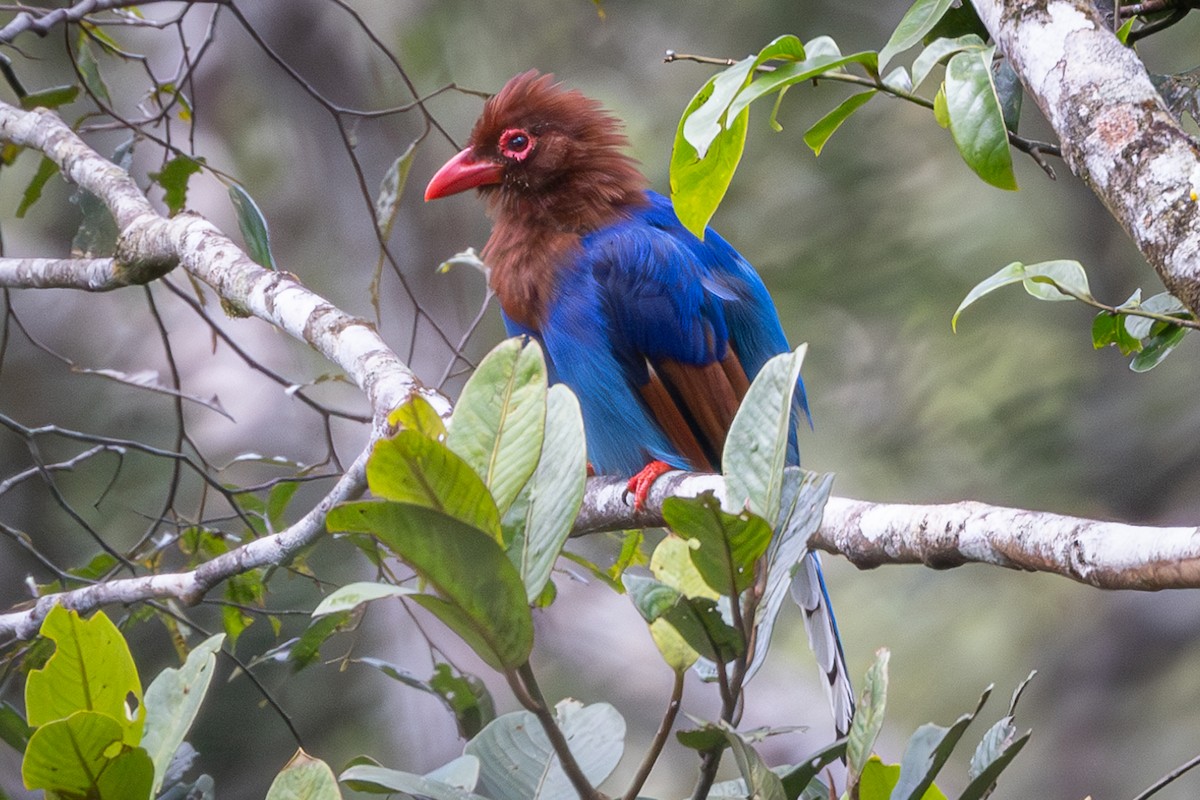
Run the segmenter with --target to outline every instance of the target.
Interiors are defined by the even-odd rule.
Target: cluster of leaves
[[[425,681],[378,660],[359,659],[407,685],[443,699],[467,742],[463,755],[424,776],[357,758],[336,777],[328,765],[301,750],[277,776],[267,797],[340,798],[339,786],[448,800],[598,797],[594,787],[610,776],[625,751],[625,721],[610,703],[546,702],[528,661],[534,645],[533,607],[551,605],[555,596],[552,573],[581,505],[586,477],[585,441],[578,402],[566,387],[549,385],[540,347],[514,338],[489,353],[472,376],[448,424],[420,397],[396,410],[389,421],[398,432],[378,442],[367,470],[373,500],[343,504],[330,512],[329,527],[354,541],[388,575],[390,557],[409,565],[418,580],[355,583],[330,593],[313,612],[310,630],[289,646],[297,666],[314,661],[321,643],[375,600],[400,597],[425,607],[506,678],[527,710],[497,716],[482,682],[440,663]],[[723,751],[732,753],[742,777],[705,789],[706,796],[792,800],[830,796],[818,773],[840,757],[849,761],[849,797],[942,798],[931,782],[974,713],[945,728],[926,726],[915,735],[901,766],[886,766],[870,753],[882,722],[886,690],[886,657],[872,669],[849,737],[795,765],[768,767],[756,750],[757,742],[782,730],[737,731],[743,688],[765,656],[776,616],[828,496],[831,479],[784,466],[796,414],[794,397],[804,346],[770,360],[753,383],[731,428],[724,455],[727,503],[711,495],[669,499],[663,510],[673,532],[654,549],[647,574],[623,573],[623,585],[677,679],[673,708],[680,706],[683,672],[692,666],[721,689],[722,716],[676,734],[682,746],[700,751],[713,776]],[[185,785],[178,781],[196,754],[183,741],[208,686],[222,635],[196,646],[180,670],[164,670],[144,696],[125,639],[101,612],[87,621],[56,607],[43,624],[42,635],[56,644],[55,654],[27,680],[26,721],[12,708],[0,709],[0,734],[25,753],[25,784],[67,798],[149,798],[187,791],[212,793],[207,777]],[[979,797],[1023,745],[1009,720],[992,731],[976,753],[968,798]],[[645,757],[642,781],[661,753],[661,739]],[[267,516],[287,502],[285,492],[259,510]]]
[[[754,101],[774,94],[775,104],[769,123],[779,131],[776,114],[786,92],[795,85],[822,80],[846,82],[863,88],[811,125],[803,139],[817,155],[843,123],[880,92],[930,108],[939,124],[949,129],[963,159],[984,181],[1003,189],[1016,189],[1009,138],[1017,129],[1023,92],[1010,66],[996,56],[994,45],[987,44],[988,35],[969,3],[954,7],[951,0],[916,0],[882,49],[843,55],[833,38],[820,36],[803,45],[796,36],[781,36],[755,54],[735,63],[706,82],[686,108],[677,130],[671,162],[671,196],[682,222],[699,236],[724,196],[741,156],[747,135],[749,107]],[[939,63],[945,63],[944,77],[932,99],[916,94]],[[884,70],[896,56],[922,43],[924,47],[908,67],[897,67],[884,75]],[[862,74],[849,71],[856,66]]]
[[[1021,283],[1028,293],[1038,299],[1049,301],[1077,300],[1100,310],[1092,325],[1092,340],[1096,350],[1112,345],[1124,355],[1131,356],[1130,367],[1135,372],[1149,371],[1163,361],[1178,345],[1186,334],[1200,325],[1178,298],[1164,292],[1142,300],[1140,289],[1119,306],[1106,305],[1092,296],[1084,269],[1078,261],[1057,260],[1030,265],[1013,262],[978,284],[969,292],[953,315],[951,324],[955,326],[962,311],[981,297],[1007,285]]]
[[[195,646],[180,669],[165,669],[144,692],[129,648],[118,628],[100,611],[86,621],[63,607],[54,607],[43,622],[40,635],[55,646],[45,665],[30,672],[25,687],[25,719],[9,705],[0,706],[0,738],[23,753],[22,774],[25,786],[65,800],[126,800],[159,796],[160,789],[181,797],[193,791],[200,797],[210,790],[211,782],[206,776],[185,783],[182,778],[197,754],[183,741],[207,692],[224,635],[218,634]]]
[[[918,728],[907,742],[901,764],[886,764],[872,750],[883,724],[888,690],[888,650],[877,652],[876,660],[867,673],[860,706],[847,739],[820,753],[802,767],[829,763],[831,753],[844,754],[847,764],[848,796],[874,800],[946,800],[946,795],[933,783],[971,723],[977,718],[991,694],[992,687],[987,687],[973,711],[960,716],[948,727],[928,723]],[[1030,739],[1031,731],[1018,733],[1014,720],[1016,706],[1033,673],[1014,690],[1006,715],[984,732],[970,759],[966,785],[957,800],[980,800],[992,794],[998,778]]]

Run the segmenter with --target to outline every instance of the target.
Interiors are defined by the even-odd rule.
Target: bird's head
[[[532,70],[516,76],[487,101],[465,149],[451,159],[432,178],[425,192],[425,200],[440,198],[474,188],[480,190],[496,217],[516,216],[529,223],[550,225],[563,229],[587,229],[610,221],[615,208],[642,202],[645,181],[632,159],[623,152],[627,142],[618,119],[578,91],[565,89],[550,76]]]

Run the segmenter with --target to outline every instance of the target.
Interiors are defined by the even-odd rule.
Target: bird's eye
[[[529,155],[533,142],[533,137],[526,131],[522,129],[508,129],[503,132],[499,140],[499,148],[502,156],[520,161]]]

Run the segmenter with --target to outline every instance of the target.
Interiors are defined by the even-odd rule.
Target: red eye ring
[[[505,130],[499,138],[498,144],[500,152],[504,157],[519,161],[525,159],[532,151],[535,137],[526,130],[519,128],[511,128]]]

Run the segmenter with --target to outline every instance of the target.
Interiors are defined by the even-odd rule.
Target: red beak
[[[469,147],[459,153],[442,166],[433,177],[427,186],[424,197],[426,201],[451,195],[484,185],[500,183],[503,177],[503,165],[484,159],[478,159],[473,149]]]

